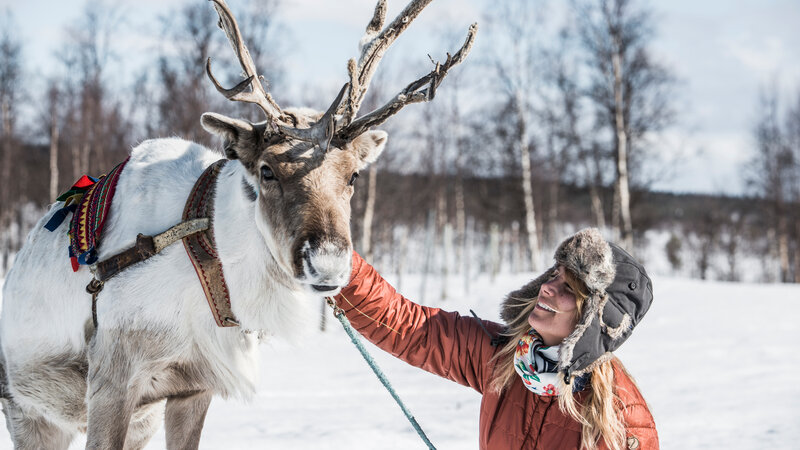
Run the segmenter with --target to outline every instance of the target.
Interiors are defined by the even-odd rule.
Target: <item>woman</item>
[[[567,239],[556,249],[554,267],[507,297],[500,310],[504,325],[418,305],[402,297],[355,253],[351,282],[335,299],[355,328],[373,343],[410,364],[475,389],[483,395],[480,414],[480,449],[658,449],[658,440],[654,422],[647,405],[632,379],[612,353],[630,334],[652,303],[652,283],[641,265],[617,246],[607,243],[596,229],[585,229]]]

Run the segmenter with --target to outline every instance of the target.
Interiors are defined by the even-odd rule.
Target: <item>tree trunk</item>
[[[11,126],[11,121],[9,115],[9,106],[4,100],[0,106],[2,121],[2,136],[0,136],[0,141],[2,156],[2,175],[5,186],[2,190],[3,194],[2,199],[4,208],[10,207],[11,194],[9,191],[9,186],[11,174],[12,159]]]
[[[526,230],[528,238],[528,246],[531,252],[531,266],[534,272],[539,271],[539,261],[540,257],[538,237],[531,181],[530,152],[527,144],[522,144],[522,165],[523,175],[522,179],[524,200],[525,206]]]
[[[89,169],[91,148],[88,141],[84,141],[81,145],[80,150],[80,173],[79,177],[84,174],[92,176],[93,175],[89,173]]]
[[[82,174],[81,170],[80,153],[80,147],[78,142],[72,142],[70,150],[71,155],[72,167],[72,181],[76,181],[80,178]]]
[[[456,269],[464,274],[466,263],[466,222],[465,205],[463,179],[460,176],[455,187],[456,230],[455,260],[457,265]]]
[[[525,271],[524,262],[526,258],[524,251],[524,247],[521,243],[520,234],[520,226],[518,221],[514,221],[511,225],[510,233],[508,238],[510,271],[512,273],[519,273]]]
[[[548,229],[548,242],[557,242],[559,235],[557,229],[559,202],[559,190],[560,192],[559,180],[557,179],[550,184],[550,201],[548,222],[549,220]]]
[[[435,227],[436,223],[436,211],[433,209],[429,209],[425,242],[425,250],[423,270],[421,275],[420,292],[420,304],[424,304],[425,302],[428,287],[427,284],[432,267],[432,262],[434,258]]]
[[[778,253],[780,268],[780,281],[786,283],[790,282],[791,273],[790,275],[789,256],[789,247],[788,224],[782,207],[778,207],[778,225],[777,229],[778,239]]]
[[[615,124],[617,151],[617,179],[621,225],[621,244],[627,251],[632,251],[632,227],[630,211],[629,182],[627,163],[628,155],[626,126],[623,113],[622,71],[619,52],[619,45],[617,44],[613,56],[614,84]]]
[[[490,280],[493,284],[500,269],[501,248],[500,247],[500,228],[498,224],[493,222],[490,226],[489,258],[489,266]]]
[[[800,221],[795,222],[795,230],[794,263],[794,283],[800,283]]]
[[[376,200],[377,169],[374,164],[368,169],[368,185],[366,203],[363,219],[362,228],[362,250],[367,261],[373,261],[372,248],[372,225],[374,216],[375,198]]]
[[[409,232],[405,225],[401,225],[399,228],[399,235],[396,242],[395,249],[397,253],[396,262],[397,277],[396,282],[396,287],[397,291],[402,291],[402,287],[406,262],[406,253],[408,242],[408,236]]]
[[[1,174],[4,185],[0,192],[0,201],[3,207],[0,211],[0,244],[3,260],[0,275],[4,275],[10,267],[11,245],[10,229],[13,221],[13,205],[14,203],[12,190],[14,185],[11,179],[11,170],[13,162],[12,154],[11,131],[11,124],[9,110],[9,106],[4,100],[0,106],[0,119],[2,119],[2,135],[0,135],[0,153],[2,156],[2,170]]]
[[[448,292],[450,268],[450,255],[452,254],[453,228],[449,222],[444,225],[443,236],[444,243],[443,250],[442,279],[441,283],[442,285],[440,298],[443,300],[447,299],[449,292]]]
[[[50,174],[49,197],[50,202],[54,202],[58,194],[59,173],[58,166],[58,150],[59,130],[56,117],[55,112],[51,112],[50,140],[50,147],[49,162]]]
[[[440,266],[441,284],[440,299],[445,299],[447,295],[446,289],[448,274],[448,262],[451,249],[448,240],[452,238],[448,232],[449,224],[447,210],[446,188],[443,183],[438,190],[437,199],[437,219],[436,223],[437,241],[436,245],[437,251],[441,250],[439,262]]]
[[[763,264],[764,270],[764,282],[771,283],[776,282],[776,275],[778,275],[779,268],[775,266],[775,261],[779,259],[778,253],[777,236],[777,232],[774,223],[769,225],[767,232],[767,252],[765,260]]]
[[[738,227],[732,228],[726,237],[727,240],[725,245],[725,249],[727,254],[728,266],[728,272],[727,281],[733,282],[738,281],[737,266],[737,259],[738,241],[739,237],[737,235]]]
[[[16,235],[14,245],[12,248],[12,254],[16,256],[25,241],[29,229],[25,216],[25,204],[23,200],[17,204],[16,211],[16,222],[17,220]],[[20,175],[25,179],[26,179],[24,172]]]
[[[473,238],[475,234],[474,230],[475,226],[474,218],[469,218],[466,225],[463,246],[464,244],[464,249],[463,258],[464,256],[463,269],[464,291],[467,295],[470,291],[470,281],[472,261],[471,262]]]
[[[594,216],[596,226],[601,230],[605,228],[605,221],[603,208],[602,201],[600,195],[598,186],[593,183],[590,186],[590,192],[592,212]]]
[[[530,159],[530,150],[527,135],[527,123],[520,97],[522,93],[518,93],[516,101],[516,106],[519,123],[519,139],[522,175],[522,183],[525,211],[525,222],[528,241],[528,246],[531,253],[531,266],[533,271],[537,272],[539,268],[540,253],[532,187],[532,177]]]
[[[796,241],[795,245],[794,266],[794,283],[800,283],[800,221],[797,221],[795,227],[796,225],[795,237]]]
[[[614,181],[613,189],[612,206],[612,211],[611,216],[612,224],[613,239],[617,242],[621,241],[621,234],[620,216],[619,185],[619,180],[617,176]]]

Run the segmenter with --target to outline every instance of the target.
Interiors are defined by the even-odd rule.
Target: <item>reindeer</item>
[[[203,128],[224,138],[225,163],[213,185],[214,210],[209,215],[216,253],[227,283],[235,326],[219,326],[212,317],[194,269],[180,243],[169,245],[151,258],[131,266],[105,282],[96,299],[96,325],[85,288],[94,275],[84,268],[73,274],[64,256],[67,240],[63,226],[53,233],[41,228],[61,205],[56,203],[31,232],[6,279],[0,322],[4,408],[8,427],[16,448],[47,449],[67,448],[77,432],[87,432],[87,449],[143,448],[164,419],[168,449],[196,448],[212,396],[250,397],[255,391],[258,365],[256,343],[268,336],[292,336],[312,299],[336,294],[348,281],[351,268],[350,201],[359,171],[377,159],[387,142],[386,132],[370,130],[407,105],[430,100],[449,69],[465,58],[475,37],[475,24],[460,50],[377,109],[358,118],[358,111],[382,54],[431,0],[414,0],[384,29],[386,0],[379,1],[362,43],[361,58],[348,61],[349,79],[325,113],[304,109],[281,109],[262,84],[232,14],[223,0],[213,0],[221,23],[247,78],[232,89],[223,88],[212,75],[209,58],[205,67],[214,86],[230,100],[256,104],[267,116],[260,124],[207,112],[200,117]],[[181,222],[183,206],[196,180],[220,155],[195,143],[174,139],[156,139],[135,147],[119,179],[98,255],[101,262],[132,246],[138,233],[153,236]]]

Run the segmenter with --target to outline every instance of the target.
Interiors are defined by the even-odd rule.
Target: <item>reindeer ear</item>
[[[241,155],[238,155],[236,150],[237,144],[246,139],[250,139],[254,128],[252,124],[246,121],[235,119],[220,114],[208,112],[201,115],[201,123],[204,129],[223,138],[225,147],[225,154],[230,159],[239,159]]]
[[[364,132],[353,140],[352,144],[355,150],[357,156],[362,162],[364,166],[372,163],[376,161],[386,146],[388,135],[386,132],[378,130]]]

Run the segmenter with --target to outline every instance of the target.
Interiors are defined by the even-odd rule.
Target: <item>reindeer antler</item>
[[[355,119],[368,88],[372,77],[383,55],[395,40],[432,0],[414,0],[385,28],[383,28],[386,9],[386,0],[379,0],[372,18],[360,43],[361,53],[358,63],[353,59],[348,61],[348,70],[350,78],[350,90],[347,102],[340,107],[339,111],[343,116],[341,127],[336,133],[335,140],[345,142],[353,139],[371,127],[382,123],[408,104],[430,101],[434,98],[436,89],[451,67],[463,61],[471,49],[477,30],[477,24],[471,25],[466,40],[460,49],[452,56],[448,53],[444,64],[436,63],[434,68],[430,73],[411,83],[385,105],[359,118]]]
[[[255,65],[243,40],[237,23],[232,13],[224,0],[209,0],[213,2],[220,19],[218,25],[225,33],[234,51],[247,78],[229,90],[221,86],[212,73],[211,68],[211,57],[206,60],[206,73],[218,91],[231,101],[239,101],[253,103],[259,106],[265,113],[269,122],[282,121],[283,113],[281,109],[269,93],[265,90],[260,81],[263,78],[258,75]],[[251,92],[246,92],[247,86],[251,87]]]
[[[411,83],[385,105],[359,118],[355,119],[373,76],[381,59],[386,51],[397,38],[432,0],[412,0],[387,27],[383,27],[386,11],[386,0],[379,0],[365,34],[360,43],[361,54],[357,63],[354,58],[348,61],[348,71],[350,82],[343,86],[336,98],[321,118],[309,128],[299,129],[290,125],[280,108],[261,84],[251,57],[243,41],[236,22],[224,0],[211,0],[220,16],[220,24],[235,51],[247,78],[231,89],[223,88],[210,72],[210,57],[206,66],[208,75],[217,90],[231,100],[255,103],[264,111],[273,127],[289,137],[314,143],[326,152],[332,141],[338,145],[351,141],[371,127],[382,123],[408,104],[430,101],[434,98],[436,89],[452,67],[463,61],[471,49],[477,30],[477,24],[471,25],[465,42],[454,55],[447,54],[447,59],[443,64],[437,63],[431,72]],[[245,92],[249,85],[252,91]]]
[[[391,100],[382,106],[342,127],[337,133],[336,138],[346,141],[351,140],[371,127],[382,123],[408,104],[424,102],[433,100],[436,90],[450,69],[464,60],[471,49],[477,32],[477,24],[473,23],[470,27],[465,41],[461,48],[453,55],[447,53],[447,59],[443,64],[436,62],[433,70],[426,75],[414,81],[407,86]],[[363,97],[363,93],[355,105],[353,115],[357,112],[360,101]]]

